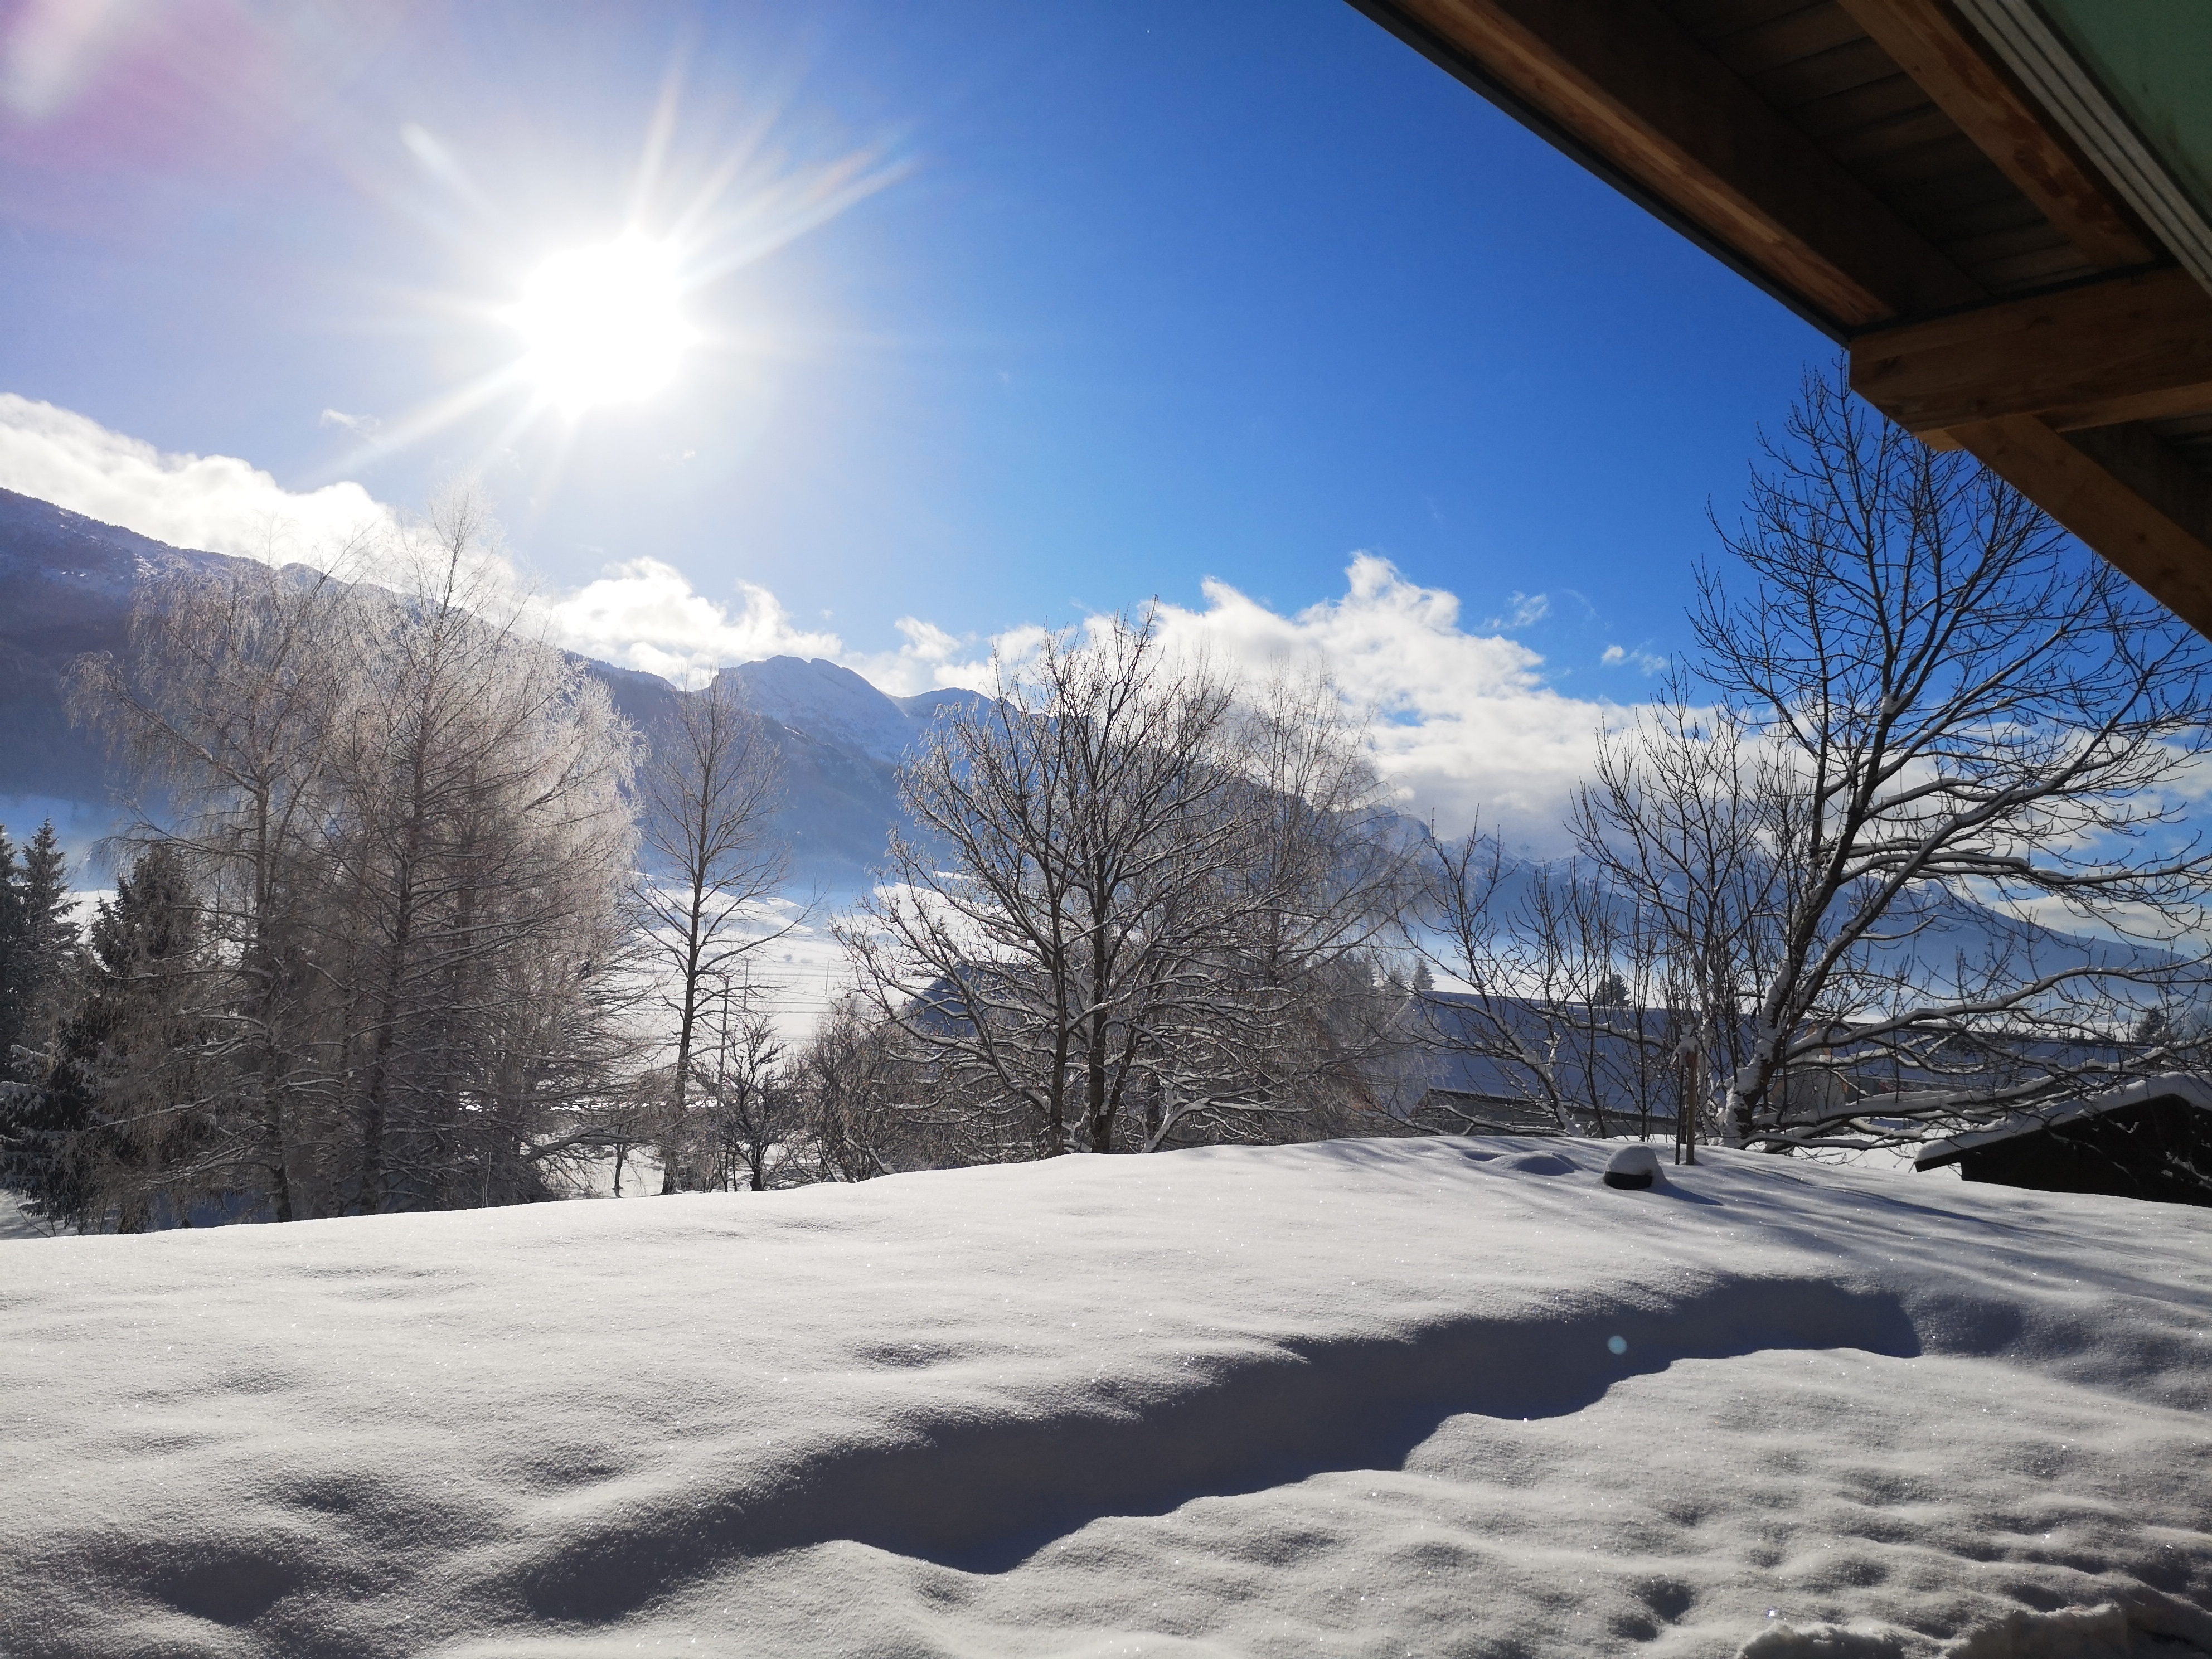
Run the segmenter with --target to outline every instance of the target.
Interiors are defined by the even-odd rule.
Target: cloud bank
[[[1200,649],[1223,666],[1258,678],[1280,670],[1327,672],[1355,705],[1372,712],[1375,761],[1407,811],[1433,819],[1440,834],[1461,834],[1476,817],[1514,840],[1544,847],[1557,842],[1567,798],[1589,766],[1597,731],[1626,718],[1620,706],[1566,696],[1545,683],[1540,655],[1501,633],[1470,633],[1462,627],[1456,595],[1410,581],[1385,559],[1360,553],[1347,566],[1346,593],[1285,617],[1259,604],[1224,582],[1207,580],[1202,611],[1164,605],[1159,615],[1170,644]]]
[[[1620,705],[1565,696],[1546,682],[1543,659],[1505,632],[1545,615],[1545,596],[1513,595],[1510,613],[1468,630],[1454,593],[1413,583],[1386,560],[1363,552],[1350,561],[1343,594],[1285,615],[1220,581],[1207,580],[1201,608],[1163,605],[1157,615],[1171,648],[1201,651],[1224,671],[1259,679],[1279,672],[1328,673],[1356,708],[1372,712],[1376,761],[1404,809],[1457,835],[1474,819],[1539,848],[1556,845],[1564,805],[1589,763],[1595,732],[1626,718]],[[183,547],[320,563],[353,537],[393,531],[398,516],[352,482],[295,493],[234,457],[167,454],[66,410],[0,392],[0,485]],[[985,639],[963,638],[917,617],[896,618],[901,645],[883,653],[851,650],[836,632],[800,627],[769,589],[740,581],[731,603],[696,592],[683,571],[657,558],[639,557],[611,565],[582,588],[547,597],[543,611],[550,633],[568,648],[624,666],[693,683],[724,665],[784,654],[830,659],[854,669],[892,695],[989,684],[994,650],[1018,659],[1035,653],[1046,633],[1031,623]],[[1606,661],[1652,662],[1616,647]]]
[[[82,415],[11,393],[0,392],[0,486],[178,546],[257,558],[324,565],[357,537],[386,533],[395,526],[395,516],[357,483],[339,483],[306,493],[287,491],[269,474],[231,456],[165,453],[140,440],[117,434]]]

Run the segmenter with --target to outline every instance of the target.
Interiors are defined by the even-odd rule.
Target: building
[[[1929,1143],[1917,1156],[1914,1167],[1921,1171],[1957,1164],[1963,1179],[2057,1192],[2095,1193],[2212,1206],[2212,1087],[2195,1076],[2172,1075],[2143,1079],[2098,1096],[2023,1110],[1997,1124]]]

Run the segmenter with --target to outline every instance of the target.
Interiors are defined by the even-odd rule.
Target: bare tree
[[[736,678],[721,673],[702,689],[679,696],[668,728],[657,738],[640,778],[645,806],[643,832],[651,862],[670,873],[665,885],[655,872],[641,878],[636,895],[645,920],[647,951],[655,959],[676,1025],[667,1126],[663,1133],[664,1194],[677,1190],[698,1026],[706,998],[717,984],[726,987],[738,962],[781,933],[746,932],[749,908],[775,893],[784,879],[787,860],[771,826],[782,787],[777,757],[759,720],[744,707]]]
[[[1782,440],[1767,445],[1743,526],[1723,537],[1749,581],[1740,592],[1720,569],[1704,570],[1694,617],[1700,682],[1674,686],[1632,732],[1608,739],[1574,817],[1580,845],[1607,879],[1659,921],[1680,979],[1692,988],[1730,1139],[1741,1144],[1862,1144],[1923,1133],[1919,1125],[2075,1090],[2143,1062],[2114,1047],[2142,1006],[2202,980],[2200,932],[2212,860],[2180,823],[2180,790],[2209,744],[2202,642],[2007,486],[1962,455],[1932,452],[1854,400],[1838,374],[1809,377]],[[1895,1085],[1875,1102],[1863,1098],[1884,1073]]]
[[[724,981],[708,1003],[704,1021],[712,1043],[700,1066],[700,1091],[707,1109],[716,1155],[715,1185],[734,1191],[740,1184],[756,1192],[767,1190],[795,1158],[801,1119],[786,1048],[769,1014],[750,1007],[740,988]]]
[[[1456,842],[1436,843],[1426,851],[1422,892],[1411,911],[1410,938],[1423,959],[1464,989],[1426,987],[1414,993],[1416,1033],[1428,1051],[1474,1062],[1477,1102],[1455,1109],[1448,1094],[1431,1115],[1472,1127],[1482,1121],[1482,1097],[1530,1109],[1568,1133],[1650,1134],[1654,1116],[1672,1120],[1680,1104],[1676,1053],[1684,1026],[1678,998],[1670,994],[1654,918],[1571,859],[1558,865],[1513,861],[1499,842],[1478,828]]]
[[[1333,691],[1277,686],[1253,707],[1202,664],[1167,659],[1150,617],[1097,623],[1085,640],[1050,640],[1030,665],[999,664],[995,697],[949,714],[902,774],[903,799],[921,834],[892,843],[890,885],[841,929],[868,994],[945,1100],[988,1129],[979,1155],[1006,1158],[1166,1146],[1174,1137],[1297,1116],[1312,1101],[1297,1091],[1340,1065],[1344,1023],[1319,1017],[1318,1005],[1346,982],[1332,970],[1368,945],[1395,900],[1398,860],[1374,849],[1373,787]]]
[[[835,1002],[799,1054],[793,1082],[804,1119],[804,1173],[816,1180],[854,1182],[872,1178],[911,1164],[970,1161],[949,1152],[945,1125],[915,1105],[911,1069],[894,1054],[894,1030],[868,1000],[851,994]]]

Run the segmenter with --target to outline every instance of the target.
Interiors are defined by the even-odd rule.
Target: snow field
[[[2212,1651],[2212,1212],[1923,1180],[1717,1152],[1644,1193],[1606,1188],[1601,1143],[1367,1141],[1053,1163],[896,1177],[854,1187],[0,1244],[0,1655],[574,1656],[623,1653],[1506,1655],[2008,1656]]]

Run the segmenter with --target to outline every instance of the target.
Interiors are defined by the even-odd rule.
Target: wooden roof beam
[[[2185,271],[2168,268],[1863,334],[1850,342],[1851,383],[1856,391],[1909,430],[1928,436],[1968,423],[2013,416],[2034,416],[2056,430],[2067,431],[2212,411],[2212,297]]]
[[[2013,415],[1954,428],[1949,435],[2202,635],[2212,639],[2212,513],[2202,480],[2165,450],[2150,434],[2130,428],[2066,436],[2031,415]]]
[[[2152,263],[2158,249],[2140,233],[2118,198],[1994,58],[1948,0],[1839,0],[1843,8],[2087,259],[2102,269],[2117,269]]]
[[[1774,110],[1651,0],[1354,0],[1439,59],[1480,71],[1462,76],[1486,91],[1490,82],[1832,321],[1840,333],[1983,299],[1984,291],[1809,138]]]

